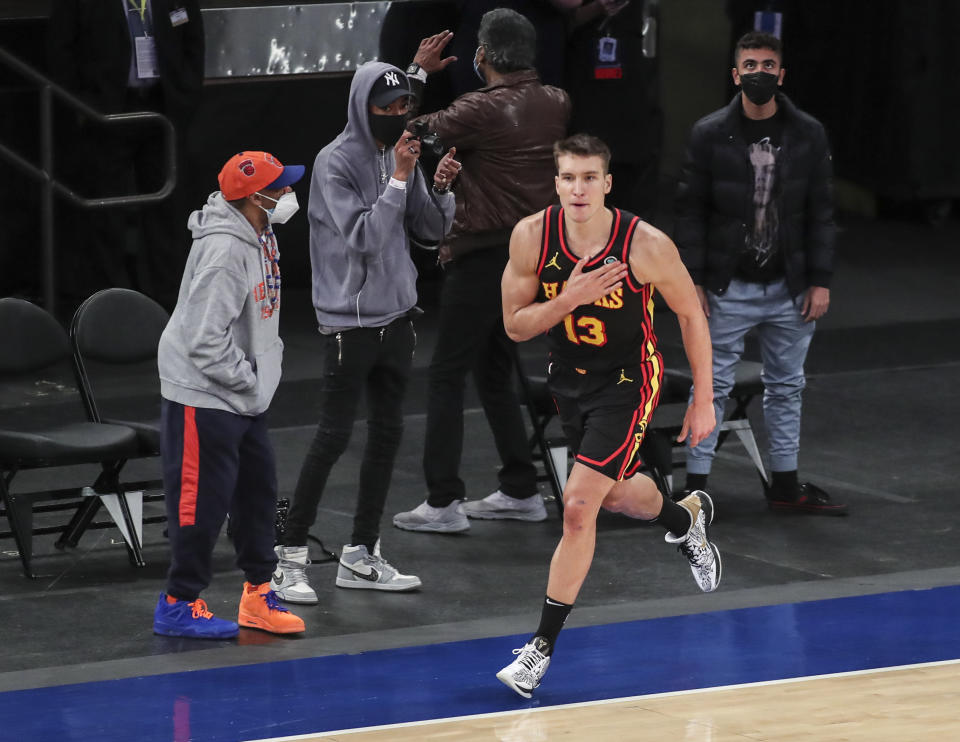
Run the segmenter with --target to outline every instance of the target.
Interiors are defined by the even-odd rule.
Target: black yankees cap
[[[406,75],[397,69],[390,69],[379,76],[372,87],[368,101],[380,108],[384,108],[399,98],[412,95]]]

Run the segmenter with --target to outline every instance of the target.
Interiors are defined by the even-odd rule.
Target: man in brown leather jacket
[[[447,109],[421,117],[430,132],[436,132],[447,147],[454,147],[463,166],[455,189],[456,211],[453,227],[440,252],[446,273],[441,295],[439,333],[429,372],[426,436],[423,462],[429,498],[412,511],[395,515],[394,526],[411,531],[448,533],[469,530],[468,517],[541,521],[547,515],[537,491],[536,477],[519,404],[511,384],[513,349],[502,324],[500,280],[507,261],[510,232],[518,220],[549,205],[555,199],[552,144],[566,135],[571,103],[565,91],[541,84],[535,70],[536,32],[532,24],[517,12],[501,8],[483,15],[473,66],[486,85],[455,100]],[[471,370],[501,459],[497,491],[485,498],[465,503],[466,488],[458,473],[463,444],[463,399],[466,376]],[[423,40],[407,75],[424,84],[427,72],[436,72],[457,58],[440,56],[453,34],[445,32]]]

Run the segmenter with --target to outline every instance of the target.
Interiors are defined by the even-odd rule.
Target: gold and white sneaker
[[[713,501],[705,491],[696,490],[677,503],[690,513],[692,524],[685,535],[677,536],[671,532],[665,533],[665,542],[678,545],[678,550],[688,559],[694,579],[703,592],[712,592],[719,585],[721,578],[721,560],[719,549],[708,540],[708,526],[712,523],[714,512]]]

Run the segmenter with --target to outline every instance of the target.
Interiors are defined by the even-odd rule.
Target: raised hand
[[[458,58],[454,56],[441,58],[442,52],[452,39],[453,32],[446,30],[422,40],[414,57],[413,61],[429,74],[442,70]]]

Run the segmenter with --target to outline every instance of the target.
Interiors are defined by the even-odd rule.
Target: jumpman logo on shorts
[[[618,385],[622,383],[633,382],[634,380],[625,376],[624,369],[621,369],[620,378],[617,383]]]
[[[553,267],[559,270],[562,270],[557,261],[558,260],[559,252],[555,252],[554,256],[551,259],[544,267],[545,268]]]

